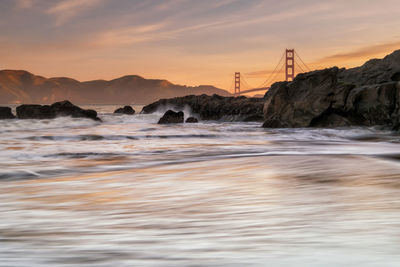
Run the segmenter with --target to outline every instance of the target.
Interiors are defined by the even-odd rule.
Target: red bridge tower
[[[239,96],[240,94],[240,72],[235,72],[235,91],[234,96]]]
[[[295,65],[294,58],[294,49],[286,49],[285,57],[286,61],[285,66],[285,77],[286,81],[293,81],[295,74],[294,63]]]

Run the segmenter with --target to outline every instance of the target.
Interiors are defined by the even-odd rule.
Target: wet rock
[[[89,118],[97,121],[101,121],[97,116],[97,112],[93,110],[88,109],[86,110],[74,105],[68,101],[60,101],[62,102],[57,102],[51,105],[24,105],[18,106],[16,110],[17,112],[17,117],[21,119],[52,119],[58,117],[66,116],[70,116],[74,118]]]
[[[177,112],[171,111],[173,110],[169,110],[159,119],[158,124],[178,123],[183,123],[184,121],[184,113],[181,111]]]
[[[12,113],[12,111],[10,107],[0,107],[0,119],[14,119],[15,117]]]
[[[196,113],[201,120],[224,120],[241,121],[245,120],[249,121],[254,120],[259,121],[263,121],[263,111],[264,99],[260,98],[248,98],[243,96],[239,97],[224,97],[217,95],[210,96],[206,95],[189,95],[189,96],[166,99],[162,99],[146,106],[142,110],[143,113],[151,113],[168,108],[173,108],[179,110],[183,110],[188,107],[193,113]]]
[[[35,105],[23,104],[25,105],[21,105],[16,108],[17,117],[20,119],[52,119],[56,117],[54,110],[48,105]]]
[[[198,123],[198,119],[194,117],[190,117],[186,119],[185,123]]]
[[[114,111],[114,113],[122,114],[131,115],[135,114],[135,110],[130,106],[126,105],[128,106],[124,106],[123,108],[119,108]]]
[[[337,83],[337,78],[338,68],[332,68],[298,75],[293,82],[282,82],[273,84],[266,94],[264,109],[264,116],[265,118],[264,127],[310,127],[314,119],[327,115],[329,108],[329,113],[334,112],[335,106],[344,106],[346,93],[350,90],[352,86]]]
[[[94,110],[88,109],[86,110],[72,104],[71,102],[67,101],[60,101],[62,102],[57,102],[53,104],[50,106],[54,111],[57,117],[60,116],[70,116],[74,118],[89,118],[95,120],[100,120],[97,116],[97,112]]]
[[[356,125],[364,126],[381,125],[387,125],[392,126],[399,125],[400,111],[398,82],[395,81],[400,70],[400,50],[380,60],[371,60],[360,67],[347,70],[343,69],[333,68],[300,74],[291,82],[282,82],[273,84],[265,96],[264,113],[264,122],[263,127],[336,127]]]

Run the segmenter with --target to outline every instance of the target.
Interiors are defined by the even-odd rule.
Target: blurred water
[[[53,120],[28,120],[0,121],[0,266],[295,266],[398,266],[400,262],[400,152],[400,136],[394,133],[370,128],[330,129],[262,129],[258,123],[202,122],[196,124],[156,125],[161,114],[113,115],[114,106],[96,106],[104,123],[83,119],[61,118]]]

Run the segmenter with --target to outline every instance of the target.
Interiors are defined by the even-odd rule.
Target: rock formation
[[[210,96],[206,95],[195,96],[195,94],[183,97],[179,97],[168,99],[162,99],[144,107],[143,106],[142,113],[153,113],[159,110],[170,108],[178,110],[183,110],[187,107],[189,107],[193,113],[197,114],[201,120],[219,120],[223,119],[227,120],[246,121],[263,121],[263,111],[264,99],[260,98],[247,98],[243,96],[239,97],[225,97],[217,95]]]
[[[124,106],[123,108],[119,108],[114,111],[114,113],[123,114],[129,115],[133,115],[135,112],[135,110],[130,106]]]
[[[264,113],[264,122],[263,127],[335,127],[355,125],[365,126],[380,125],[386,125],[398,128],[400,113],[400,49],[380,60],[370,60],[360,67],[349,69],[340,69],[336,67],[297,75],[293,82],[281,82],[273,84],[265,96]]]
[[[12,113],[12,111],[10,107],[0,107],[0,119],[14,119],[15,117]]]
[[[184,121],[184,113],[181,111],[177,112],[171,111],[173,110],[168,110],[160,119],[158,122],[158,124],[162,124],[177,123],[183,123]]]
[[[101,121],[97,116],[97,112],[91,109],[86,110],[74,105],[68,101],[60,101],[62,102],[57,102],[51,105],[21,105],[16,108],[17,114],[18,119],[52,119],[58,117],[66,116],[70,116],[74,118],[89,118],[97,121]]]
[[[198,123],[198,119],[194,117],[190,117],[186,119],[185,123]]]

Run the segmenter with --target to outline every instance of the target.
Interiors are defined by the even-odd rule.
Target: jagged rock
[[[247,98],[243,96],[239,97],[225,97],[217,95],[210,96],[206,95],[189,95],[189,96],[166,99],[162,99],[146,106],[142,110],[143,113],[151,113],[168,108],[172,108],[180,110],[184,110],[186,108],[190,108],[192,112],[197,114],[201,120],[222,120],[220,119],[243,121],[248,121],[255,120],[262,121],[263,117],[263,111],[264,99],[260,98]]]
[[[339,80],[349,84],[353,84],[357,86],[380,84],[395,81],[399,81],[400,75],[400,50],[397,50],[381,59],[372,59],[366,62],[366,63],[359,67],[348,69],[343,69],[339,75]]]
[[[88,110],[81,109],[80,107],[74,105],[68,101],[60,101],[62,102],[57,102],[51,105],[24,105],[18,106],[16,110],[17,112],[17,117],[21,119],[52,119],[57,117],[66,116],[70,116],[74,118],[89,118],[97,121],[101,121],[97,116],[97,112],[93,110],[88,109]]]
[[[184,113],[181,111],[177,112],[171,111],[173,110],[169,110],[159,119],[158,124],[178,123],[183,123],[184,121]]]
[[[12,113],[12,111],[10,107],[0,107],[0,119],[14,119],[15,117]]]
[[[300,74],[291,82],[282,82],[273,84],[265,96],[264,113],[264,122],[263,127],[333,127],[357,125],[363,126],[382,125],[388,125],[393,126],[398,125],[400,111],[398,82],[400,70],[400,50],[399,50],[381,60],[371,60],[360,67],[347,70],[343,69],[333,68]]]
[[[334,109],[338,106],[344,106],[345,102],[345,94],[353,87],[343,84],[339,84],[336,79],[339,68],[332,68],[319,71],[315,71],[304,74],[300,74],[295,78],[293,82],[288,82],[274,83],[266,95],[264,110],[264,114],[265,118],[264,127],[306,127],[311,126],[316,118],[326,115],[326,111]]]
[[[190,117],[186,119],[185,123],[198,123],[198,119],[194,117]]]
[[[123,108],[119,108],[114,111],[114,113],[124,114],[128,115],[132,115],[136,112],[135,111],[131,106],[124,106]]]

